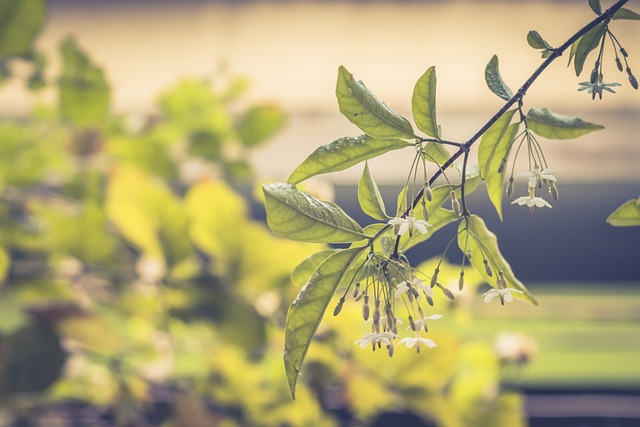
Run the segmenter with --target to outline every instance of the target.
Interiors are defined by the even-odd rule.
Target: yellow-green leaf
[[[338,75],[336,93],[340,110],[349,120],[367,134],[375,138],[414,138],[414,133],[411,125],[408,120],[389,108],[380,100],[360,81],[355,80],[352,74],[341,66]]]
[[[435,71],[435,67],[431,66],[418,80],[414,88],[412,99],[412,110],[414,119],[417,126],[424,133],[434,138],[440,139],[440,130],[436,118],[436,88],[437,80]]]
[[[640,198],[629,200],[619,207],[608,217],[606,222],[614,226],[640,226]]]
[[[435,141],[431,141],[424,146],[423,151],[424,158],[428,161],[435,163],[440,166],[447,162],[451,156],[450,152],[445,148],[444,144]]]
[[[32,42],[43,24],[46,10],[45,5],[43,0],[4,0],[0,2],[0,58],[5,58],[13,56],[26,54],[30,52]]]
[[[299,286],[303,286],[309,279],[315,270],[330,256],[337,252],[337,249],[328,249],[310,255],[294,268],[291,274],[291,278],[293,283]]]
[[[390,219],[386,212],[384,202],[377,185],[371,174],[368,166],[368,162],[365,162],[363,173],[358,185],[358,199],[363,212],[375,219],[382,220]]]
[[[576,117],[566,116],[554,113],[545,108],[539,109],[534,107],[528,111],[526,118],[529,129],[538,135],[550,139],[573,139],[588,133],[604,129],[604,126],[588,122]]]
[[[576,47],[574,59],[574,64],[576,76],[580,75],[583,69],[584,64],[589,53],[597,47],[605,33],[607,27],[605,23],[600,23],[580,38]]]

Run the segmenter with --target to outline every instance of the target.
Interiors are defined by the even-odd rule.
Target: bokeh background
[[[38,357],[5,356],[3,372],[37,371],[43,354],[60,354],[48,378],[34,387],[4,386],[5,425],[67,425],[64,420],[85,418],[87,425],[378,425],[509,426],[526,425],[635,425],[640,422],[640,229],[611,227],[603,221],[616,207],[640,192],[640,93],[629,86],[609,55],[604,78],[624,84],[596,102],[578,89],[579,78],[561,57],[531,88],[524,103],[605,125],[606,129],[575,140],[542,142],[547,160],[558,173],[560,197],[552,209],[533,212],[506,205],[504,222],[500,222],[480,189],[470,200],[472,210],[484,216],[519,278],[540,298],[538,308],[520,302],[504,307],[483,305],[472,280],[458,304],[447,304],[435,354],[393,356],[351,349],[360,332],[357,309],[325,322],[312,349],[297,402],[290,401],[281,362],[282,318],[297,289],[288,272],[318,247],[284,242],[268,235],[256,184],[283,180],[318,146],[360,132],[338,113],[334,92],[338,66],[343,65],[392,108],[409,118],[413,83],[433,64],[438,74],[438,116],[447,140],[466,140],[502,105],[484,84],[484,67],[493,54],[498,54],[503,79],[516,89],[540,63],[539,53],[527,45],[526,32],[536,28],[552,45],[559,44],[594,16],[586,1],[285,1],[51,0],[46,3],[46,18],[33,44],[47,59],[44,88],[35,92],[24,87],[29,65],[17,60],[10,64],[14,76],[0,85],[0,113],[4,121],[3,233],[20,230],[2,241],[7,260],[2,328],[7,355],[30,335],[51,340]],[[88,120],[61,107],[59,77],[66,72],[58,47],[69,36],[104,74],[109,90],[108,114]],[[339,202],[355,219],[367,223],[354,198],[360,167],[311,181],[310,189]],[[398,152],[370,162],[373,173],[389,201],[395,199],[413,154]],[[618,21],[611,27],[628,52],[631,69],[640,74],[640,25],[635,21]],[[440,255],[454,231],[446,228],[410,256],[418,265]],[[39,353],[25,343],[25,355]],[[29,166],[38,172],[20,175]]]

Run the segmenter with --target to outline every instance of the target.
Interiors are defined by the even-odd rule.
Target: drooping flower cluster
[[[548,187],[552,198],[557,199],[558,195],[556,184],[557,180],[553,174],[557,171],[547,168],[543,169],[535,168],[530,171],[522,172],[516,175],[516,178],[524,178],[528,180],[528,196],[519,197],[512,202],[512,204],[527,205],[532,212],[534,207],[552,207],[547,201],[540,197],[535,197],[535,189],[541,187],[544,182]]]

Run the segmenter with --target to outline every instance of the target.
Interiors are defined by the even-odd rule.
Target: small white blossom
[[[408,231],[411,237],[415,228],[419,233],[424,234],[428,233],[427,227],[432,225],[424,220],[416,220],[412,210],[406,218],[396,217],[387,222],[388,224],[394,226],[394,231],[395,229],[397,235],[403,235]]]
[[[398,335],[392,332],[386,331],[388,332],[375,332],[369,333],[364,336],[358,340],[353,343],[355,344],[359,344],[361,348],[364,348],[371,344],[376,344],[381,343],[387,345],[391,345],[393,339],[398,338]]]
[[[438,320],[442,318],[443,316],[439,314],[434,314],[434,315],[423,317],[425,318],[419,319],[414,321],[415,326],[415,330],[418,331],[422,329],[427,330],[426,324],[427,320]],[[411,330],[411,327],[406,328]]]
[[[504,305],[504,302],[513,302],[513,297],[512,293],[523,293],[522,291],[511,288],[505,288],[503,289],[492,289],[487,292],[483,295],[485,304],[491,302],[495,297],[499,297],[502,305]]]
[[[522,172],[516,175],[516,178],[523,178],[528,179],[528,188],[534,188],[540,184],[544,180],[558,182],[554,175],[557,172],[553,169],[548,168],[542,169],[536,168],[529,171]]]
[[[530,208],[532,212],[534,207],[547,207],[551,208],[552,207],[547,201],[542,198],[534,196],[530,194],[529,196],[523,196],[516,199],[511,204],[526,205]]]
[[[412,287],[415,287],[421,289],[425,295],[425,296],[430,297],[434,295],[434,291],[427,285],[423,283],[421,279],[417,278],[414,278],[410,285],[407,281],[401,282],[398,287],[394,295],[397,298],[401,297],[405,293]]]
[[[420,348],[421,343],[429,348],[433,348],[438,346],[433,340],[421,337],[416,333],[416,337],[406,337],[399,341],[398,344],[405,344],[408,348],[412,348],[415,346],[418,353]]]
[[[586,90],[592,95],[592,99],[595,99],[595,95],[599,95],[599,99],[602,99],[603,91],[604,90],[615,94],[615,91],[609,87],[621,86],[620,83],[615,82],[609,83],[604,83],[601,76],[596,83],[584,82],[580,82],[579,85],[578,91],[582,91]]]

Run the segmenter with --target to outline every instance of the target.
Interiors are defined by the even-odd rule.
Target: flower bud
[[[425,181],[424,186],[424,195],[427,201],[431,202],[433,198],[433,193],[428,181]]]
[[[632,87],[637,90],[639,86],[638,87],[638,82],[636,78],[633,74],[629,74],[629,81]]]
[[[362,310],[362,314],[363,318],[365,321],[368,320],[370,312],[369,303],[369,296],[367,295],[364,296],[364,301]]]
[[[353,294],[353,298],[356,298],[358,295],[360,286],[360,282],[356,282],[355,288]]]
[[[433,300],[430,296],[426,295],[425,294],[425,299],[426,299],[428,304],[431,306],[433,306],[434,305]]]
[[[484,259],[483,261],[486,273],[489,277],[492,277],[493,274],[492,269],[487,259]]]
[[[410,292],[413,296],[415,299],[419,299],[419,292],[414,287],[410,287]]]
[[[392,342],[390,342],[390,343],[386,345],[389,357],[392,357],[394,353],[394,347]]]
[[[343,307],[345,300],[344,298],[341,298],[338,303],[334,310],[333,315],[336,316],[340,313]]]
[[[436,267],[432,276],[430,284],[430,287],[433,288],[436,284],[439,272],[439,267]]]
[[[423,218],[424,216],[424,220],[428,222],[429,218],[429,212],[425,203],[424,198],[421,203]]]
[[[416,326],[414,321],[412,317],[413,316],[409,316],[408,318],[410,327],[414,331],[416,331]]]
[[[452,209],[454,213],[456,216],[460,216],[461,214],[461,207],[459,201],[456,199],[452,199]]]
[[[558,200],[558,190],[556,184],[553,182],[551,182],[549,186],[549,191],[550,195],[554,200]]]
[[[501,161],[498,167],[497,171],[498,173],[502,173],[504,170],[505,165],[507,160],[505,156]]]
[[[512,177],[510,177],[507,187],[506,192],[508,197],[510,197],[513,195],[514,189],[514,178]]]
[[[355,299],[356,303],[357,302],[362,299],[365,294],[364,291],[363,291],[358,294],[358,295]]]
[[[617,56],[616,59],[616,65],[618,69],[618,70],[622,72],[623,70],[623,66],[619,58]]]
[[[376,307],[374,311],[372,321],[373,319],[373,324],[377,327],[378,327],[380,319],[380,311],[379,307]]]
[[[448,299],[452,300],[456,299],[455,298],[453,294],[450,290],[439,283],[435,284],[440,288]]]
[[[620,52],[625,58],[629,56],[628,55],[627,51],[623,48],[621,46],[620,51]]]
[[[502,270],[499,270],[497,284],[499,289],[506,289],[507,287],[506,279],[505,278]]]
[[[596,61],[596,66],[592,71],[590,77],[590,82],[591,84],[595,84],[596,83],[598,79],[599,71],[597,67],[599,65],[597,65],[598,63]]]
[[[466,257],[470,260],[472,256],[473,253],[472,250],[468,249],[465,253]]]
[[[458,285],[459,285],[459,290],[462,291],[464,284],[464,271],[461,271],[460,273]]]

